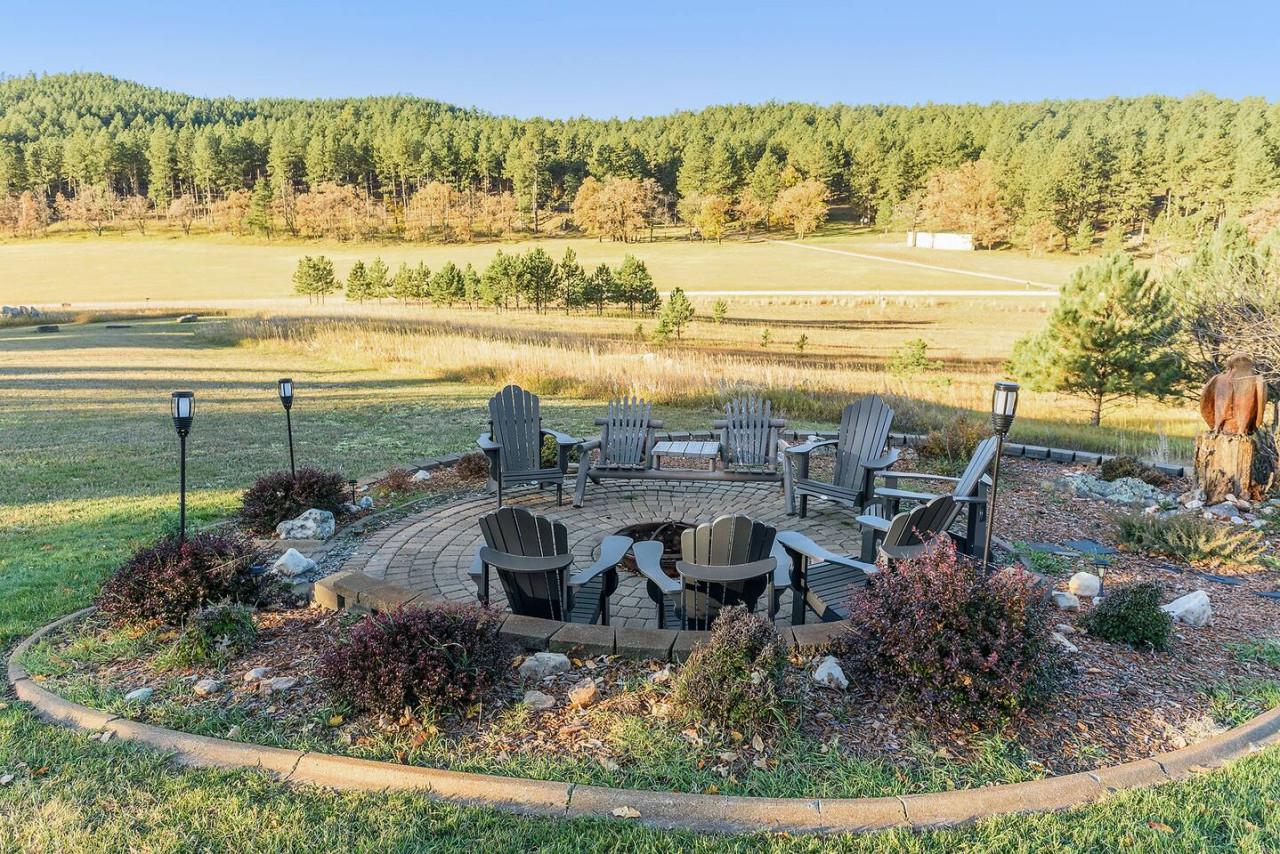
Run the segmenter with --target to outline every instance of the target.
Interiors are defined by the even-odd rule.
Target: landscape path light
[[[1016,413],[1020,385],[1009,382],[997,382],[994,387],[992,402],[992,425],[997,438],[997,448],[993,465],[991,487],[987,510],[987,526],[984,553],[984,568],[990,569],[1000,463],[1003,447],[1003,442],[1012,427]]]
[[[186,502],[186,440],[192,427],[194,411],[194,393],[190,391],[176,391],[171,393],[171,405],[173,422],[180,441],[180,542],[185,542]]]
[[[296,481],[296,471],[294,445],[291,423],[291,409],[293,402],[293,380],[289,378],[282,378],[277,381],[279,398],[286,413],[286,420],[289,448],[291,475]]]

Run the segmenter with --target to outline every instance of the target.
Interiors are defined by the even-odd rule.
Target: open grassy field
[[[0,278],[5,284],[4,302],[30,304],[151,302],[167,304],[288,297],[292,291],[291,275],[303,254],[323,254],[333,259],[338,274],[344,277],[354,262],[380,256],[393,270],[402,262],[425,262],[433,271],[448,261],[483,268],[497,250],[522,253],[536,241],[442,245],[267,241],[217,235],[189,236],[173,232],[145,237],[136,234],[68,235],[33,241],[0,243]],[[968,253],[903,249],[901,235],[869,234],[835,226],[803,246],[843,249],[883,255],[887,261],[814,251],[764,239],[691,242],[670,231],[655,242],[620,244],[585,238],[544,238],[535,242],[557,259],[571,246],[588,269],[602,262],[617,265],[627,252],[644,259],[662,292],[678,286],[692,292],[786,292],[913,291],[1026,292],[1023,280],[1062,285],[1081,260],[1074,257],[1031,257],[1012,251]],[[1010,277],[1017,281],[1005,281],[894,263],[901,260]],[[776,232],[768,237],[784,240],[794,237]]]
[[[229,319],[190,326],[159,320],[135,321],[130,329],[108,330],[101,324],[69,326],[59,335],[37,335],[26,329],[0,329],[0,483],[0,650],[51,619],[88,603],[103,577],[135,547],[173,523],[176,512],[176,440],[168,415],[167,393],[182,386],[197,389],[196,421],[191,441],[191,503],[197,524],[224,518],[234,510],[239,491],[258,473],[284,465],[288,455],[273,380],[288,373],[299,380],[295,413],[300,461],[333,467],[353,476],[416,457],[466,448],[483,426],[482,404],[496,383],[523,370],[543,388],[550,423],[583,432],[599,407],[577,332],[614,336],[596,344],[605,381],[651,361],[628,356],[624,330],[632,321],[575,319],[553,331],[530,316],[470,317],[460,312],[411,326],[395,318],[274,323]],[[1280,755],[1273,749],[1222,772],[1154,790],[1125,793],[1102,804],[1064,814],[1001,819],[949,832],[818,840],[761,834],[730,839],[654,831],[617,822],[522,819],[491,811],[439,805],[413,795],[359,795],[281,786],[256,773],[181,770],[165,764],[163,757],[119,742],[106,744],[38,723],[24,706],[0,697],[0,775],[15,775],[0,791],[0,851],[120,852],[469,851],[523,851],[1016,852],[1265,852],[1280,847],[1280,814],[1273,794],[1280,786]],[[791,382],[787,356],[767,362],[718,350],[707,341],[755,332],[755,319],[743,327],[695,328],[687,350],[672,355],[671,376],[713,387],[729,366],[753,382]],[[810,333],[840,382],[885,381],[832,355],[848,330]],[[658,407],[676,429],[703,425],[713,416],[708,404],[691,399]],[[639,379],[659,383],[665,374],[656,371]],[[807,415],[801,424],[830,423]],[[923,379],[915,393],[933,393]]]

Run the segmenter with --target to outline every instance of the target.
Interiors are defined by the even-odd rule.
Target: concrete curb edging
[[[896,828],[924,830],[954,827],[998,815],[1058,811],[1092,803],[1120,790],[1158,784],[1207,772],[1280,742],[1280,705],[1227,732],[1182,749],[1118,766],[1028,782],[929,794],[851,799],[789,799],[626,790],[451,771],[264,746],[188,734],[122,718],[68,701],[33,682],[19,660],[41,638],[94,612],[89,607],[49,624],[18,644],[8,658],[8,678],[18,696],[47,721],[85,731],[109,731],[118,738],[168,753],[177,764],[264,770],[280,781],[348,790],[420,792],[431,798],[460,805],[494,807],[519,814],[614,819],[616,810],[654,828],[729,833],[764,831],[825,834],[874,832]]]

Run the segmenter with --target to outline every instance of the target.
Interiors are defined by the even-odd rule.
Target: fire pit
[[[662,543],[664,552],[661,562],[662,571],[670,578],[678,578],[675,566],[680,557],[682,532],[697,526],[679,520],[666,520],[627,526],[618,530],[615,534],[629,537],[635,541],[656,541]],[[639,572],[633,555],[628,553],[618,567],[635,573]]]

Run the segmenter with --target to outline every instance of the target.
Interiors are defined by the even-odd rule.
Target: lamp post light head
[[[278,380],[278,393],[283,406],[287,410],[291,409],[293,398],[293,380],[290,378],[282,378]]]
[[[194,393],[190,391],[176,391],[171,393],[171,401],[172,415],[175,428],[179,436],[185,438],[189,433],[192,425],[194,412]]]
[[[992,403],[992,425],[996,433],[1002,436],[1007,436],[1012,426],[1016,413],[1019,391],[1019,385],[1011,382],[997,382],[994,387]]]

